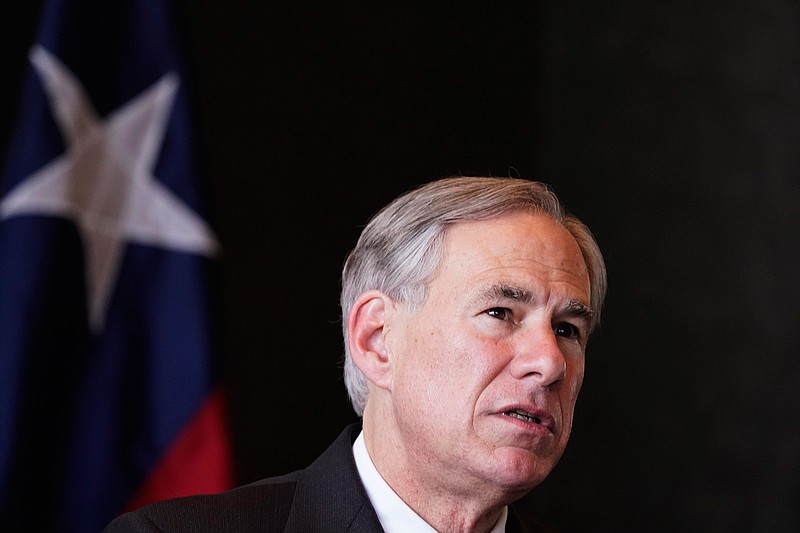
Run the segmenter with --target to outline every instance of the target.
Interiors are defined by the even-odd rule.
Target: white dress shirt
[[[435,529],[426,522],[403,501],[389,486],[376,469],[368,453],[362,431],[352,446],[358,473],[365,488],[369,499],[385,532],[390,533],[436,533]],[[505,506],[500,516],[490,533],[504,533],[508,510]]]

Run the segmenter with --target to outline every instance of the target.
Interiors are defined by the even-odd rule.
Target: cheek
[[[445,332],[437,328],[414,327],[405,332],[402,336],[400,342],[395,343],[393,377],[395,394],[403,396],[405,400],[411,400],[418,404],[424,405],[431,403],[431,397],[436,394],[436,390],[446,383],[448,373],[452,370],[450,349],[445,340]]]
[[[576,364],[569,377],[570,381],[570,395],[573,403],[575,402],[582,386],[583,381],[584,377],[584,364],[581,359],[580,363]]]
[[[476,336],[471,339],[471,343],[465,351],[461,363],[462,381],[459,390],[464,397],[464,401],[469,404],[469,411],[476,416],[480,416],[496,408],[498,402],[517,397],[519,393],[517,379],[513,377],[510,367],[514,358],[514,348],[512,343],[499,340]]]
[[[584,366],[582,360],[581,363],[577,364],[569,369],[565,382],[565,386],[561,395],[562,408],[562,412],[567,419],[571,420],[580,390],[582,385],[584,374]]]
[[[404,347],[405,354],[397,375],[398,385],[407,389],[407,393],[417,395],[417,401],[432,404],[424,407],[434,409],[438,406],[469,412],[483,390],[491,383],[493,374],[496,374],[497,348],[488,342],[483,342],[457,327],[443,328],[420,327],[416,330],[414,335],[408,335],[408,341]]]

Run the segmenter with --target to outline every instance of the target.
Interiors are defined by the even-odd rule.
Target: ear
[[[391,371],[389,363],[389,355],[386,343],[386,335],[388,331],[386,325],[387,315],[391,313],[393,308],[393,300],[380,291],[372,290],[364,293],[353,303],[348,319],[348,335],[350,352],[354,363],[371,383],[383,388],[389,388]]]

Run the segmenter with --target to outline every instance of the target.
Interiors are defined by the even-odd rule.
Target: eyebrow
[[[583,318],[590,322],[593,319],[594,313],[590,307],[584,303],[577,300],[570,300],[565,307],[566,313],[577,318]]]
[[[476,300],[482,302],[496,300],[500,299],[517,301],[528,304],[533,302],[534,298],[532,292],[526,289],[517,286],[506,284],[494,284],[485,288],[478,293]]]
[[[497,300],[510,300],[528,304],[534,303],[534,295],[530,290],[514,285],[501,283],[491,285],[485,288],[478,293],[475,300],[482,303]],[[571,299],[562,307],[562,312],[570,316],[583,319],[591,322],[594,314],[590,306],[578,300]]]

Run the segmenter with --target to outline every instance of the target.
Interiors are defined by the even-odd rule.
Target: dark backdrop
[[[593,228],[607,258],[611,287],[602,329],[589,345],[586,380],[567,453],[551,477],[527,498],[528,508],[564,530],[800,531],[800,338],[797,301],[800,294],[800,33],[797,3],[776,1],[615,1],[586,6],[571,2],[400,3],[389,7],[368,2],[175,1],[189,75],[212,222],[225,247],[219,283],[221,349],[227,366],[239,480],[243,482],[301,467],[315,457],[353,416],[340,377],[339,268],[369,215],[397,194],[423,181],[454,173],[522,176],[550,182],[568,206]],[[14,39],[3,50],[3,141],[7,138],[39,2],[7,5],[1,28]]]

